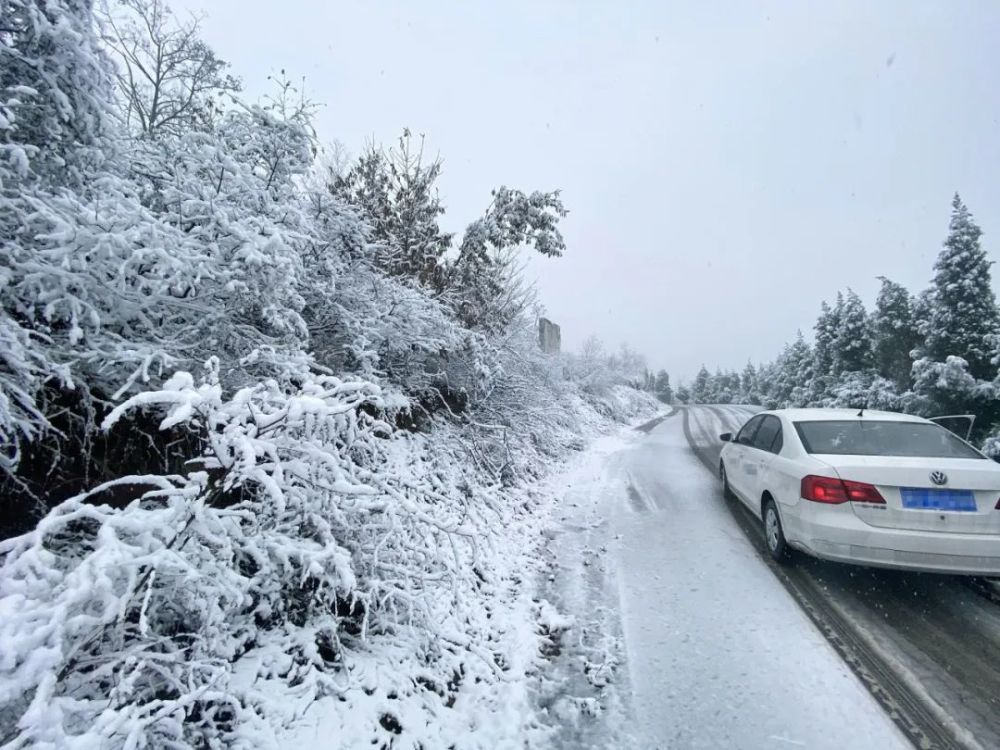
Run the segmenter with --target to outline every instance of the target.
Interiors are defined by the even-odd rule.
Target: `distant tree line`
[[[714,374],[703,366],[689,386],[678,389],[677,399],[694,403],[747,403],[771,408],[794,407],[861,407],[907,412],[926,416],[967,413],[978,416],[974,436],[993,452],[997,447],[995,436],[1000,426],[1000,315],[991,283],[990,261],[981,245],[982,231],[957,193],[953,200],[948,234],[935,264],[931,286],[917,294],[883,276],[873,311],[868,311],[859,296],[851,289],[838,293],[833,305],[823,301],[811,343],[800,331],[774,360],[756,367],[749,362],[742,372],[716,370]]]

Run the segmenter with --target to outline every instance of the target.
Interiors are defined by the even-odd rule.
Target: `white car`
[[[792,548],[819,558],[871,566],[943,573],[1000,576],[1000,466],[957,436],[932,421],[899,413],[832,409],[791,409],[763,412],[750,419],[735,436],[726,432],[719,467],[724,490],[740,499],[763,521],[767,548],[775,560],[788,560]]]

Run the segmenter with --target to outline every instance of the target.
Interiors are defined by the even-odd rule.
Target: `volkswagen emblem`
[[[940,471],[934,471],[930,473],[930,479],[933,484],[940,486],[946,484],[948,480],[947,476],[944,472]]]

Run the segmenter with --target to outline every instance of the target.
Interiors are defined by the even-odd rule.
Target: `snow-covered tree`
[[[697,374],[690,388],[691,399],[693,403],[711,403],[713,396],[711,375],[706,367],[702,365]]]
[[[837,327],[832,342],[832,357],[833,373],[838,374],[846,372],[866,372],[871,370],[873,365],[871,325],[863,303],[860,298],[854,291],[849,289],[833,316]]]
[[[103,170],[118,160],[113,104],[110,95],[111,68],[95,33],[90,3],[67,0],[5,0],[0,6],[0,248],[0,460],[0,492],[9,504],[15,489],[6,485],[24,457],[26,445],[52,435],[51,413],[74,414],[62,404],[47,405],[47,394],[76,385],[69,364],[74,358],[57,341],[80,340],[83,328],[73,322],[93,320],[93,311],[74,302],[74,273],[91,260],[86,253],[75,253],[73,244],[89,241],[90,228],[100,221],[86,202],[110,186]],[[23,480],[13,480],[19,492],[26,492]],[[52,456],[46,456],[46,469],[52,466]]]
[[[92,172],[115,156],[111,86],[112,68],[95,33],[91,4],[80,0],[4,0],[0,8],[0,164],[5,201],[10,201],[45,181],[65,187],[87,187]],[[8,202],[0,218],[5,226],[18,215]],[[11,228],[3,226],[4,238]]]
[[[830,396],[834,380],[834,360],[835,344],[840,325],[840,317],[844,308],[844,299],[842,293],[838,292],[836,304],[833,308],[825,301],[821,303],[821,311],[814,327],[814,376],[810,390],[810,402],[817,404],[821,403]]]
[[[768,383],[767,400],[771,409],[777,406],[787,407],[804,406],[810,403],[809,392],[813,376],[813,355],[812,348],[799,330],[794,343],[785,346],[784,350],[771,367],[766,379],[761,375],[761,380]]]
[[[441,229],[437,220],[445,212],[435,186],[443,165],[439,157],[425,162],[423,137],[414,145],[410,131],[406,129],[393,148],[387,150],[371,145],[348,172],[333,177],[330,190],[334,195],[359,208],[372,230],[371,236],[376,246],[374,262],[389,274],[410,277],[428,285],[440,284],[441,263],[452,242],[452,236]]]
[[[925,358],[914,363],[913,370],[914,383],[912,392],[905,397],[907,409],[927,416],[973,413],[978,414],[986,424],[991,424],[995,416],[997,393],[994,383],[974,378],[967,363],[963,358],[951,356],[941,363]]]
[[[976,378],[991,378],[996,373],[991,361],[994,351],[992,338],[1000,328],[1000,317],[991,283],[990,262],[980,242],[982,232],[957,193],[953,198],[949,232],[942,251],[936,260],[925,345],[922,349],[921,356],[937,362],[946,362],[949,356],[961,357],[967,362],[970,375]]]
[[[654,390],[658,398],[665,403],[669,404],[673,402],[673,390],[670,383],[669,373],[662,369],[658,371],[655,377]]]
[[[874,338],[874,359],[878,375],[896,384],[897,391],[902,392],[908,389],[911,381],[912,353],[920,345],[920,337],[917,328],[910,294],[903,286],[884,277],[880,277],[882,285],[877,298],[872,318],[872,327]]]
[[[761,405],[761,399],[758,376],[757,370],[749,360],[743,371],[741,379],[740,397],[740,403],[751,405]]]
[[[185,20],[177,19],[163,0],[120,0],[110,5],[103,0],[102,15],[105,42],[114,53],[118,64],[117,80],[119,93],[123,100],[126,125],[132,131],[142,135],[155,136],[166,133],[177,134],[189,129],[208,130],[230,100],[241,88],[240,80],[228,73],[229,66],[201,39],[199,18],[192,16]]]
[[[443,282],[443,291],[461,321],[470,328],[498,332],[530,306],[531,298],[516,285],[521,277],[517,250],[524,245],[533,247],[539,254],[551,257],[561,256],[566,245],[558,227],[559,220],[568,214],[557,191],[525,193],[505,187],[493,191],[493,200],[483,217],[473,222],[465,229],[456,260],[448,265]]]

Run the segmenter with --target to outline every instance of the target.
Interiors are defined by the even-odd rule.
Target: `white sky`
[[[183,0],[172,7],[204,11],[204,36],[243,79],[251,97],[265,90],[267,75],[283,68],[326,105],[318,117],[320,135],[358,153],[370,138],[388,143],[407,126],[445,159],[440,189],[448,212],[445,228],[460,230],[487,206],[491,187],[503,184],[528,190],[561,188],[570,214],[562,227],[569,249],[561,260],[534,259],[529,266],[551,318],[562,326],[564,345],[574,348],[593,332],[611,346],[627,341],[677,378],[691,378],[701,363],[731,367],[773,357],[799,327],[809,334],[821,301],[850,284],[870,303],[884,274],[918,291],[926,285],[947,226],[951,194],[958,189],[986,233],[984,240],[994,258],[1000,251],[1000,94],[1000,3],[989,2],[629,2],[322,2],[318,0]]]

